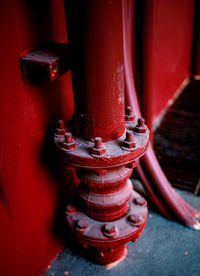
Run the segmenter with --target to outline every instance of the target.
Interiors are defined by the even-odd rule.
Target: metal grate
[[[191,81],[173,104],[168,110],[162,120],[154,135],[154,149],[158,159],[169,181],[176,187],[192,191],[196,194],[198,194],[200,189],[200,116],[200,81]]]

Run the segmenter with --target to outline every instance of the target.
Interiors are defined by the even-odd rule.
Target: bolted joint
[[[147,204],[145,199],[141,197],[138,197],[134,199],[134,202],[136,205],[143,206],[145,205],[146,207],[146,203]]]
[[[64,120],[58,120],[58,128],[56,128],[57,134],[59,135],[63,135],[64,136],[66,132],[66,129]]]
[[[136,146],[136,145],[133,132],[130,130],[129,129],[126,133],[126,139],[124,141],[122,148],[127,150],[131,150],[135,148]]]
[[[129,106],[128,105],[126,109],[125,120],[128,121],[133,121],[136,117],[133,112],[132,108]]]
[[[92,154],[100,156],[104,154],[105,154],[106,150],[105,151],[105,147],[102,142],[102,138],[101,137],[97,137],[94,139],[95,145],[92,150]]]
[[[76,209],[73,205],[69,204],[68,206],[67,204],[66,210],[66,214],[69,215],[74,214],[76,211]]]
[[[138,215],[134,214],[130,215],[128,218],[129,222],[136,224],[140,222],[140,217]]]
[[[145,119],[143,118],[138,118],[138,123],[136,127],[135,126],[135,131],[139,133],[146,133],[147,131],[147,125],[145,123]]]
[[[116,225],[112,224],[106,224],[105,226],[104,224],[103,231],[104,236],[111,238],[113,238],[117,236],[118,234],[118,229]]]
[[[64,148],[68,150],[72,150],[75,149],[76,145],[75,141],[72,139],[72,135],[71,132],[66,132],[64,136],[65,136],[65,141],[63,143]]]
[[[88,221],[85,219],[82,219],[78,220],[75,227],[76,227],[76,231],[77,230],[80,232],[85,232],[87,230],[88,226]]]

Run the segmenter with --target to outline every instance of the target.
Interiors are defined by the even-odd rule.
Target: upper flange
[[[87,168],[91,169],[100,168],[110,168],[128,164],[133,162],[132,168],[137,166],[138,160],[145,152],[148,145],[149,139],[149,131],[147,128],[145,132],[141,133],[137,131],[137,120],[135,120],[130,122],[126,122],[126,130],[124,135],[115,140],[108,141],[103,143],[103,146],[105,149],[104,153],[100,155],[95,155],[93,151],[94,145],[94,141],[86,141],[78,137],[73,137],[73,142],[76,145],[71,149],[67,149],[65,145],[65,139],[64,135],[55,134],[54,139],[56,144],[63,154],[64,155],[64,159],[68,165],[76,167]],[[131,132],[129,131],[133,132],[134,142],[134,147],[130,148],[124,146],[124,142],[129,143],[127,140],[127,132]]]

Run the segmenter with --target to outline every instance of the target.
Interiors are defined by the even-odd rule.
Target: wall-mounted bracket
[[[59,43],[51,43],[51,44],[39,47],[29,51],[25,51],[21,54],[20,61],[21,66],[23,75],[25,81],[29,81],[32,83],[40,83],[46,81],[53,81],[59,77],[62,74],[66,72],[70,69],[70,61],[69,48],[67,44]]]

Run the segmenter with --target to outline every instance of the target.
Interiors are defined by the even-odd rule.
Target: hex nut
[[[76,230],[80,231],[81,232],[87,231],[86,230],[88,227],[88,221],[85,219],[81,219],[77,221],[76,226]]]
[[[118,230],[116,225],[112,224],[106,224],[105,226],[104,224],[103,233],[106,237],[113,238],[117,236],[118,234]]]
[[[63,142],[63,145],[65,149],[70,150],[75,149],[76,145],[74,141],[70,143]]]
[[[67,205],[66,209],[66,213],[67,215],[72,214],[76,212],[76,208],[72,205],[70,204],[68,205]]]
[[[123,146],[124,148],[129,149],[134,149],[136,147],[136,143],[134,142],[132,142],[124,141]]]
[[[95,155],[100,156],[104,154],[105,154],[106,150],[105,151],[105,147],[102,142],[102,138],[101,137],[97,137],[93,140],[95,141],[95,145],[92,150],[92,154]]]
[[[140,222],[140,218],[137,214],[133,214],[129,216],[128,219],[131,223],[138,224],[136,223]]]
[[[128,105],[126,109],[125,120],[128,121],[133,121],[136,117],[133,112],[132,108],[129,106]]]
[[[95,155],[101,156],[101,155],[105,154],[106,151],[105,148],[98,149],[94,148],[93,147],[92,153]]]
[[[146,200],[145,199],[141,197],[138,197],[134,199],[134,203],[137,205],[143,206],[146,205]]]
[[[145,123],[145,119],[143,118],[139,118],[138,121],[138,123],[134,130],[139,133],[146,133],[147,131],[147,125]]]
[[[122,149],[126,149],[130,150],[135,148],[136,146],[136,142],[134,140],[134,135],[132,131],[130,130],[129,129],[126,133],[126,140],[125,138],[124,142],[122,146]]]
[[[56,127],[57,134],[60,135],[65,135],[66,131],[66,127],[65,126],[64,120],[58,120],[58,125],[59,125],[57,129]]]
[[[75,141],[72,140],[72,136],[71,132],[67,132],[66,134],[65,132],[65,141],[63,143],[63,147],[68,150],[70,150],[75,149],[76,145]]]

